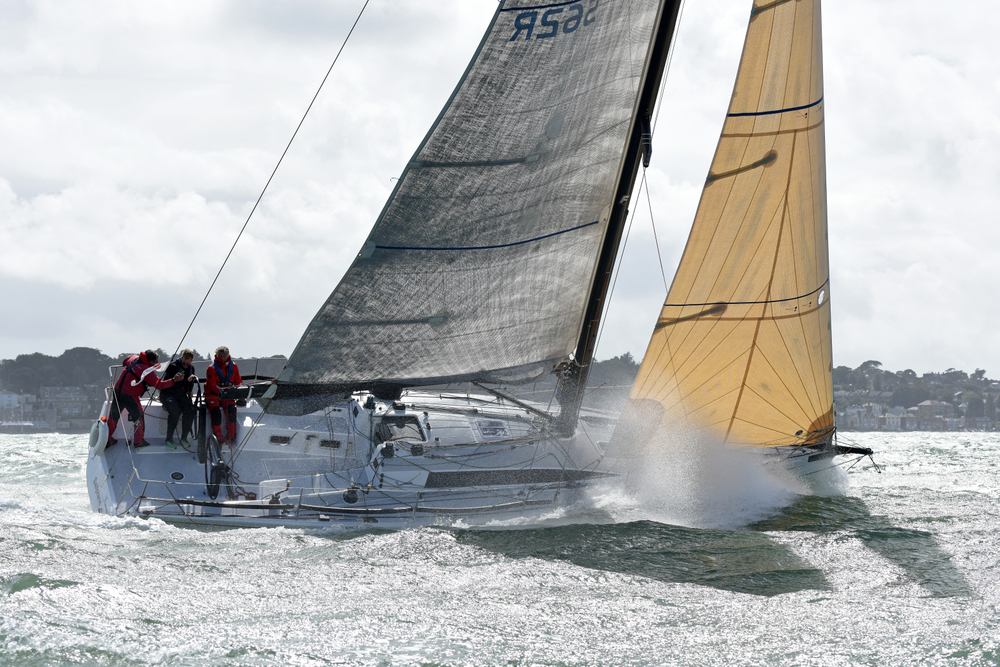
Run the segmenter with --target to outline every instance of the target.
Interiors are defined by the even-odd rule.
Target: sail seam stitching
[[[762,349],[761,356],[764,361],[770,368],[782,386],[791,398],[793,402],[802,414],[808,414],[812,411],[807,408],[812,408],[811,399],[808,395],[806,397],[810,404],[809,406],[804,406],[800,400],[798,395],[777,370],[766,353]],[[792,423],[800,423],[785,411],[776,406],[763,396],[751,388],[752,392],[773,407],[774,410],[783,415]],[[807,391],[805,382],[798,367],[794,364],[792,364],[796,371],[796,376],[799,381],[799,388]],[[778,332],[786,352],[791,358],[791,354],[787,346],[787,341]]]
[[[687,382],[688,378],[698,369],[697,367],[689,369],[682,377],[677,373],[675,373],[678,385]],[[736,389],[734,389],[714,399],[691,411],[692,414],[731,394]],[[732,360],[721,367],[723,371],[740,361],[743,356],[743,352],[739,352]],[[690,393],[696,393],[711,382],[713,378],[707,378],[699,384],[691,388]],[[713,353],[722,345],[723,341],[721,341],[712,348]],[[683,395],[678,402],[683,402]],[[725,337],[728,337],[732,332]],[[687,416],[687,411],[684,415]]]
[[[748,151],[750,150],[750,142],[747,142],[743,147],[740,159],[741,163],[746,160]],[[737,232],[741,231],[746,222],[746,216],[748,212],[744,211],[744,216],[740,222]],[[726,198],[726,207],[733,196],[733,186],[731,186]],[[727,262],[734,251],[734,248],[730,248],[723,260],[724,263]],[[714,291],[716,287],[721,279],[721,275],[715,277],[716,278],[712,286],[711,291]],[[717,232],[722,222],[721,216],[720,218],[716,223],[715,232]],[[767,51],[770,52],[770,42],[774,35],[769,35],[768,40],[768,46]],[[707,257],[702,259],[701,265],[699,269],[699,273],[704,267],[704,263]],[[759,189],[760,185],[760,178],[763,177],[759,175],[755,191]],[[770,297],[770,283],[768,289],[767,296]],[[713,330],[720,323],[716,322],[712,328]],[[738,396],[736,405],[738,409],[738,407],[740,398]],[[744,48],[744,53],[747,47],[747,44],[745,41]],[[739,80],[740,73],[738,70],[737,76],[737,80]],[[741,56],[741,70],[743,65],[743,60]],[[754,337],[754,341],[755,343],[757,334],[756,331]],[[706,178],[706,187],[710,181]],[[764,243],[764,237],[762,237],[760,243]],[[771,147],[773,152],[774,146],[773,142]],[[759,330],[760,320],[758,320],[758,328]],[[710,170],[709,177],[710,179],[712,174]],[[752,359],[752,349],[751,351],[750,359]],[[748,33],[749,35],[750,26],[748,26]],[[727,117],[731,115],[731,113],[727,113]],[[760,85],[763,87],[763,80]],[[742,396],[742,389],[739,395]],[[722,141],[720,136],[720,146]],[[749,269],[749,265],[744,272]],[[779,230],[779,239],[780,237],[780,228]],[[689,332],[689,335],[692,335],[692,332]],[[718,147],[716,155],[718,155]],[[757,98],[760,99],[760,94]],[[749,366],[749,359],[748,361],[748,368]],[[758,94],[761,92],[758,90]],[[760,244],[757,246],[760,247]],[[731,100],[731,104],[733,103]],[[727,435],[728,437],[728,430]],[[713,161],[714,164],[714,158]],[[669,293],[668,296],[669,299]]]

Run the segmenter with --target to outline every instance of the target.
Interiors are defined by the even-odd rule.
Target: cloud
[[[37,350],[54,353],[79,344],[119,351],[156,344],[172,350],[223,261],[361,5],[312,3],[276,8],[273,3],[181,2],[166,6],[39,2],[5,6],[5,34],[13,37],[0,46],[0,70],[13,84],[0,93],[0,220],[0,275],[5,309],[20,314],[7,322],[0,337],[0,358]],[[403,2],[367,12],[239,243],[192,333],[206,350],[224,340],[243,354],[287,353],[357,252],[401,169],[452,90],[479,38],[477,33],[496,5],[458,12],[459,2],[447,3],[430,12],[417,2]],[[403,44],[395,44],[409,27],[418,31]],[[440,34],[459,35],[443,44]]]
[[[0,359],[38,350],[52,354],[81,344],[113,353],[152,345],[172,349],[190,321],[361,6],[359,2],[180,1],[162,5],[93,1],[38,1],[0,5],[0,147],[0,308],[17,314],[0,324]],[[890,368],[1000,367],[1000,319],[989,302],[1000,252],[997,224],[1000,133],[1000,66],[992,33],[1000,17],[1000,5],[971,0],[946,13],[926,2],[847,0],[824,5],[828,170],[835,363],[853,366],[874,357]],[[497,6],[495,0],[456,0],[432,4],[401,0],[370,4],[258,208],[186,344],[207,350],[225,341],[242,355],[287,353],[361,246],[403,167],[448,98]],[[661,260],[668,283],[679,260],[729,100],[749,10],[747,0],[687,2],[656,122],[653,162],[647,175],[651,205],[641,193],[632,200],[633,226],[598,353],[601,359],[628,351],[641,357],[664,294]]]

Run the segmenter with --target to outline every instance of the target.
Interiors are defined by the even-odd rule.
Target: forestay
[[[611,205],[659,3],[645,0],[588,0],[543,4],[521,0],[502,3],[462,80],[404,172],[358,257],[306,330],[278,381],[283,385],[349,389],[384,384],[408,386],[465,380],[516,381],[532,378],[570,355],[580,333],[582,316]]]
[[[833,426],[829,281],[826,207],[824,121],[819,0],[758,0],[753,10],[731,103],[683,257],[664,305],[630,397],[629,411],[616,440],[659,426],[706,429],[729,443],[755,446],[786,445],[828,437]]]

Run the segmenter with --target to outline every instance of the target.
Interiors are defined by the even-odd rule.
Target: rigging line
[[[618,254],[618,261],[611,287],[606,298],[606,304],[611,302],[620,272],[636,211],[633,209],[631,218],[630,218],[624,239],[621,244],[620,250]],[[661,84],[658,93],[658,99],[662,99],[665,88],[662,82],[667,78],[674,51],[673,45],[677,42],[675,37],[668,51],[667,63],[661,76]],[[597,337],[594,346],[595,352],[599,347],[607,320],[605,316],[601,321]],[[659,111],[661,107],[658,100],[656,104],[656,117],[650,130],[650,137],[652,137],[655,131],[656,120],[658,120]],[[645,175],[646,168],[643,165],[643,177],[639,187],[641,193],[644,187],[646,187],[647,201],[649,198]],[[677,20],[674,28],[675,34],[680,21],[683,10],[683,0],[682,0]],[[661,273],[666,287],[665,272],[660,258]],[[658,242],[656,242],[657,247],[658,257],[660,252]],[[632,56],[631,44],[629,45],[630,56]],[[655,236],[655,226],[654,228],[654,238]],[[610,308],[609,304],[606,308]]]
[[[610,308],[611,303],[621,268],[630,235],[636,212],[633,208],[624,239],[621,244],[620,250],[618,254],[618,261],[610,289],[606,298],[607,308]],[[595,352],[599,347],[603,334],[607,320],[607,312],[604,318],[602,318],[594,348]],[[640,191],[642,190],[645,180],[644,178],[640,183]]]
[[[669,49],[667,61],[661,79],[660,89],[659,91],[655,114],[650,132],[651,137],[655,135],[655,131],[661,107],[660,102],[665,92],[665,81],[667,80],[675,51],[674,45],[677,43],[677,38],[683,15],[685,1],[681,0],[674,29],[674,38]]]
[[[224,260],[191,321],[184,333],[173,355],[174,357],[180,349],[227,263],[234,251],[247,226],[292,144],[322,89],[365,10],[370,0],[365,0],[364,4],[356,18],[328,70],[321,82],[308,106],[263,188],[254,205]]]
[[[665,275],[665,271],[655,226],[655,221],[652,208],[648,184],[646,181],[646,168],[643,166],[642,183],[644,186],[650,217],[652,230],[654,237],[654,242],[657,252],[660,268],[665,289],[669,294],[669,287]]]
[[[681,0],[681,4],[677,11],[677,21],[674,26],[675,37],[667,56],[667,63],[660,81],[660,93],[658,97],[662,99],[666,89],[664,83],[670,75],[670,67],[673,62],[675,50],[673,44],[677,43],[677,35],[680,31],[681,22],[684,17],[685,0]],[[677,373],[677,364],[670,346],[670,336],[666,336],[663,343],[669,357],[669,364],[675,378]],[[656,135],[656,127],[659,122],[661,105],[657,100],[656,109],[656,115],[653,119],[653,125],[650,131],[650,136]],[[682,397],[680,403],[682,411],[687,418],[688,410]],[[660,264],[660,271],[665,274],[662,258]],[[660,249],[657,242],[656,251],[659,256]],[[670,289],[667,287],[667,296],[670,297]],[[645,171],[643,171],[643,180],[645,180]],[[663,282],[666,283],[666,277]]]

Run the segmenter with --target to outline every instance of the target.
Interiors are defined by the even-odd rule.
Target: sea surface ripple
[[[845,474],[846,494],[826,496],[770,492],[762,503],[733,491],[733,479],[697,479],[698,513],[669,510],[680,502],[665,490],[656,498],[610,491],[573,511],[533,522],[486,527],[308,531],[280,528],[203,531],[147,520],[92,514],[84,478],[87,435],[0,435],[0,665],[744,665],[777,664],[816,665],[1000,665],[1000,541],[998,461],[1000,435],[988,433],[852,434],[851,442],[874,448],[881,473],[865,458]],[[746,487],[757,494],[760,480]]]

